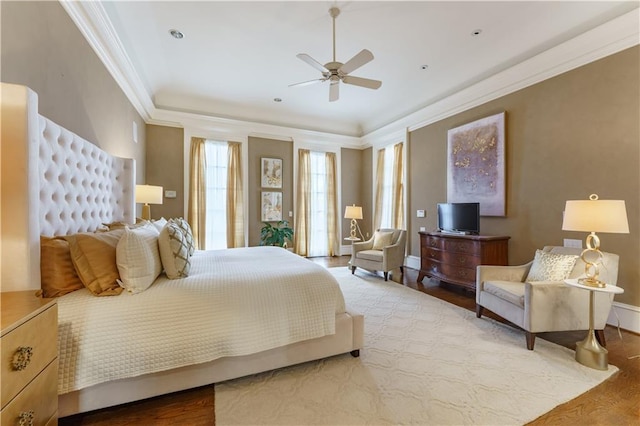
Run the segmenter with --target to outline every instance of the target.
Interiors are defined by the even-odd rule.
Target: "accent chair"
[[[394,229],[380,229],[367,241],[353,243],[352,248],[352,255],[350,263],[352,273],[353,275],[358,267],[372,271],[382,271],[386,282],[388,279],[388,272],[398,267],[403,274],[406,245],[406,230]]]
[[[477,267],[476,288],[476,316],[480,318],[485,308],[504,318],[525,331],[527,348],[533,351],[536,333],[581,330],[589,330],[589,291],[566,285],[562,279],[550,280],[527,280],[534,264],[538,259],[537,255],[535,260],[523,265],[515,266],[497,266],[481,265]],[[594,328],[597,340],[605,347],[604,329],[613,301],[613,294],[596,292],[594,300]],[[567,269],[568,275],[564,278],[577,278],[585,276],[585,264],[579,256],[582,250],[578,248],[547,246],[541,252],[559,255],[578,255],[574,266]],[[617,285],[619,255],[604,252],[600,273],[601,279],[610,285]]]

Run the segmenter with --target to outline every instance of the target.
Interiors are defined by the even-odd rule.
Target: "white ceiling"
[[[106,14],[141,84],[155,108],[201,114],[353,136],[362,136],[511,67],[638,7],[638,0],[629,2],[523,1],[506,2],[354,1],[203,2],[163,1],[144,2],[134,1],[101,2]],[[295,57],[305,52],[323,64],[332,60],[332,28],[328,9],[336,4],[342,11],[336,22],[336,60],[345,62],[365,47],[375,55],[374,61],[351,73],[356,76],[382,80],[382,88],[374,90],[341,84],[339,101],[330,103],[328,82],[301,87],[287,87],[293,83],[319,78],[321,73]],[[183,40],[170,37],[169,29],[178,29],[186,35]],[[478,28],[483,32],[478,36],[471,35]]]

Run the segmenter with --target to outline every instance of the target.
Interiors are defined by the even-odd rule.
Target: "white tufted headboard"
[[[95,230],[103,223],[117,221],[134,222],[135,214],[134,192],[135,188],[135,160],[111,156],[96,146],[38,114],[37,95],[27,87],[2,83],[0,90],[2,109],[1,181],[2,197],[0,221],[1,225],[1,261],[2,291],[14,291],[40,288],[40,236],[64,235]]]

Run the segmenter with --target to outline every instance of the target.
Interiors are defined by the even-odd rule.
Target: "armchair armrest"
[[[476,282],[476,292],[479,293],[483,288],[484,281],[502,281],[523,282],[528,274],[533,261],[531,261],[523,265],[509,266],[487,265],[477,265]]]
[[[384,270],[389,270],[399,266],[403,266],[404,264],[405,245],[404,241],[399,241],[395,244],[383,247],[383,266]]]
[[[369,240],[361,242],[354,242],[352,245],[352,254],[354,254],[360,251],[369,250],[373,248],[373,238],[372,236]]]

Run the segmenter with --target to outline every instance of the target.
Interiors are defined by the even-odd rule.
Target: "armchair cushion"
[[[489,281],[484,283],[484,291],[497,297],[503,300],[505,300],[524,309],[525,287],[521,282],[501,281]]]
[[[390,246],[393,242],[393,231],[376,231],[374,235],[373,242],[373,250],[382,250],[386,246]]]
[[[568,278],[574,267],[578,256],[566,254],[556,254],[547,252],[540,250],[536,250],[534,259],[526,279],[527,282],[542,281],[561,281]]]
[[[366,250],[358,252],[357,257],[357,258],[362,259],[369,260],[377,262],[382,262],[383,260],[383,251],[379,250]]]

